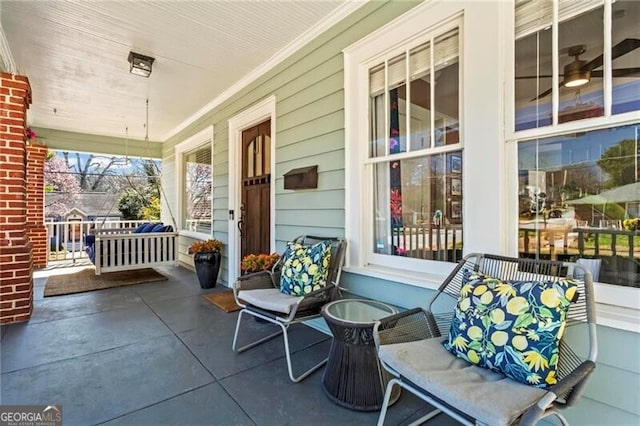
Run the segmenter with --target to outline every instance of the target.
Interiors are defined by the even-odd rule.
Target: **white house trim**
[[[241,198],[241,188],[239,184],[242,177],[241,149],[242,143],[242,131],[269,119],[271,120],[271,172],[272,176],[270,184],[270,251],[275,252],[275,183],[276,111],[276,96],[270,96],[228,120],[229,134],[228,138],[229,142],[229,170],[228,179],[229,195],[228,248],[228,282],[233,284],[240,272],[240,237],[238,226]]]
[[[7,72],[14,74],[18,73],[18,70],[4,32],[2,27],[0,27],[0,57],[5,70]]]
[[[406,271],[424,271],[428,262],[430,274],[445,277],[452,268],[453,264],[398,257],[393,259],[393,265],[388,264],[388,256],[372,254],[369,249],[374,244],[370,229],[371,214],[367,206],[372,206],[372,167],[363,169],[364,165],[388,160],[388,158],[367,158],[368,123],[369,69],[388,58],[398,55],[407,50],[407,46],[415,46],[427,41],[435,35],[458,27],[461,44],[459,55],[461,99],[460,120],[464,123],[465,112],[462,107],[464,95],[464,45],[465,33],[463,17],[464,3],[440,4],[436,14],[432,3],[425,3],[418,6],[343,50],[344,57],[345,115],[345,139],[352,142],[345,146],[345,235],[349,243],[346,271],[401,282],[406,280]],[[462,148],[462,144],[432,149],[424,153],[411,152],[394,155],[394,158],[405,158]],[[413,279],[415,285],[434,289],[433,280]],[[463,141],[466,130],[462,123],[460,133]],[[376,267],[384,264],[385,268]]]

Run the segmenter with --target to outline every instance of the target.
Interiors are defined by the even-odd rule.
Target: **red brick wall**
[[[23,76],[0,73],[0,323],[25,321],[30,318],[33,306],[32,245],[26,236],[27,214],[26,153],[25,130],[27,110],[31,102],[31,91],[28,79]]]
[[[47,263],[47,232],[44,222],[44,164],[47,156],[48,150],[45,145],[32,143],[26,147],[27,153],[26,186],[27,193],[26,208],[26,214],[27,218],[26,229],[27,237],[32,242],[33,264],[33,268],[39,268],[46,267]]]

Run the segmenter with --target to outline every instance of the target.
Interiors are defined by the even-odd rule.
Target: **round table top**
[[[382,302],[363,299],[343,299],[328,303],[323,307],[322,312],[326,318],[344,322],[348,322],[354,324],[371,324],[380,319],[398,313],[397,309],[389,305]]]

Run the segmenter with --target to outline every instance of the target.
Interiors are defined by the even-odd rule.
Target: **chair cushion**
[[[134,233],[139,233],[143,232],[143,229],[150,223],[142,223],[131,232]]]
[[[296,305],[304,297],[298,297],[284,294],[277,289],[273,288],[269,289],[260,289],[241,291],[238,293],[238,297],[248,303],[262,309],[272,311],[288,314],[291,312],[292,307]]]
[[[329,267],[331,256],[331,241],[322,241],[318,243],[310,246],[306,246],[293,242],[288,242],[287,247],[283,255],[282,264],[282,270],[280,284],[280,291],[285,294],[297,296],[302,296],[326,286]]]
[[[156,223],[153,228],[148,232],[164,232],[164,229],[165,227],[163,223]]]
[[[442,337],[412,342],[380,346],[379,355],[381,360],[422,389],[485,424],[492,425],[510,425],[525,411],[539,400],[547,391],[519,383],[491,370],[475,366],[453,356],[442,347]]]
[[[152,229],[158,224],[152,223],[148,223],[143,226],[139,233],[148,233],[152,231]]]
[[[570,304],[577,296],[577,281],[564,279],[557,281],[504,281],[476,272],[465,270],[463,274],[462,287],[447,340],[443,344],[451,353],[471,363],[502,373],[519,382],[543,388],[555,384],[560,341],[565,327],[565,316]]]

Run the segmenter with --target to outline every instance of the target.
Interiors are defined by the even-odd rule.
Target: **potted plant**
[[[278,261],[280,259],[280,255],[277,253],[268,254],[262,253],[260,254],[249,254],[243,257],[241,261],[241,269],[243,274],[268,270],[271,270]]]
[[[221,253],[224,244],[220,240],[214,239],[210,239],[205,241],[196,241],[191,244],[189,251],[194,257],[194,263],[197,275],[201,288],[206,289],[215,287],[221,263]]]

